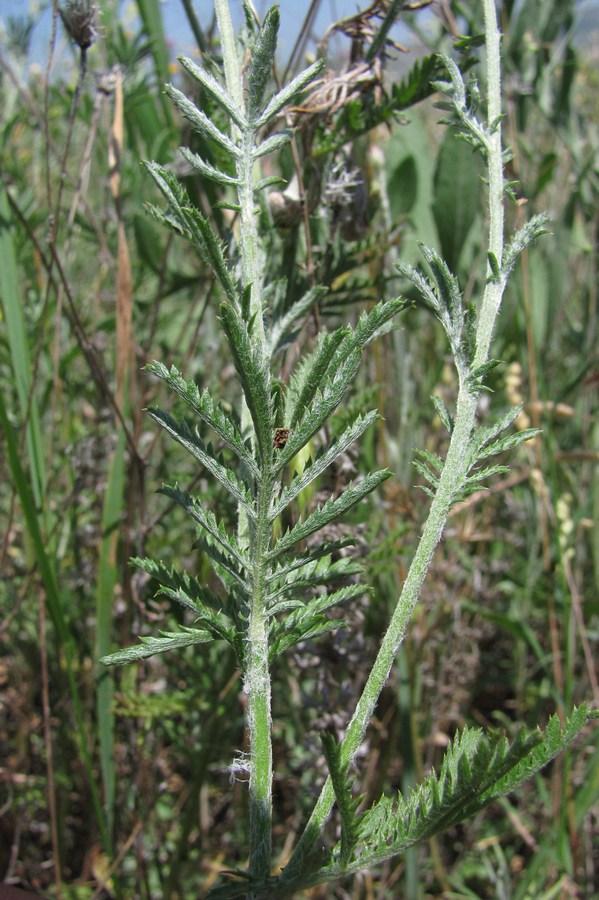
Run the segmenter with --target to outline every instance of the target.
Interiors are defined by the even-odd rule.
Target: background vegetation
[[[0,877],[64,898],[202,896],[225,864],[244,863],[245,786],[230,781],[231,748],[244,749],[243,696],[233,659],[218,646],[109,673],[98,671],[97,657],[143,633],[173,626],[178,612],[153,594],[151,580],[127,565],[131,555],[183,559],[206,578],[183,516],[155,491],[167,476],[222,504],[213,484],[142,413],[161,390],[140,367],[152,358],[170,363],[237,403],[236,385],[215,324],[217,289],[203,262],[145,215],[143,201],[157,202],[139,159],[181,165],[175,149],[190,139],[162,92],[162,83],[183,78],[173,62],[157,1],[139,0],[127,27],[118,3],[104,3],[98,33],[88,50],[84,22],[68,46],[58,19],[46,69],[32,64],[28,51],[33,21],[7,18],[0,60],[0,322],[1,511],[0,738]],[[493,380],[495,410],[525,402],[521,426],[540,425],[543,435],[517,452],[509,475],[456,508],[361,758],[362,786],[371,799],[390,786],[406,789],[436,761],[457,727],[472,721],[514,732],[520,722],[532,726],[584,699],[599,703],[596,665],[599,613],[599,461],[597,317],[598,147],[597,72],[589,45],[576,38],[577,4],[564,0],[502,2],[506,126],[517,202],[507,208],[510,228],[543,209],[552,213],[551,233],[528,252],[511,283],[493,354],[505,361]],[[298,137],[284,164],[289,181],[297,171],[304,208],[292,189],[280,190],[268,202],[269,246],[298,292],[317,279],[331,290],[297,340],[313,337],[320,317],[330,325],[352,319],[373,300],[409,289],[392,271],[395,261],[417,262],[417,239],[439,248],[472,295],[485,220],[482,188],[470,148],[448,137],[426,95],[435,63],[414,59],[481,32],[477,2],[448,2],[431,11],[403,12],[415,44],[409,54],[382,55],[381,19],[364,14],[340,25],[347,57],[328,56],[335,79],[294,113]],[[373,584],[372,597],[349,610],[350,627],[277,664],[274,700],[277,862],[283,861],[319,787],[313,771],[321,727],[344,728],[403,578],[428,505],[412,465],[414,447],[442,451],[444,437],[429,395],[454,396],[443,337],[432,318],[414,311],[368,355],[354,408],[374,401],[386,419],[335,475],[340,484],[383,463],[397,473],[349,525]],[[599,894],[599,749],[590,734],[521,793],[400,861],[320,893],[320,897],[591,897]],[[197,205],[231,226],[216,187],[189,176],[185,185]],[[211,29],[183,5],[201,51],[215,46]],[[302,34],[296,52],[280,61],[279,77],[301,64]],[[302,501],[317,503],[318,488]]]

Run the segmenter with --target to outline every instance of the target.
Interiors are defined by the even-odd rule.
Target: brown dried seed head
[[[95,27],[96,5],[92,0],[68,0],[65,7],[59,7],[59,12],[64,26],[69,35],[82,50],[86,50],[93,44],[96,32]]]

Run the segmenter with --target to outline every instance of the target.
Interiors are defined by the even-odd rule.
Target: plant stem
[[[261,347],[265,347],[265,338],[261,297],[262,281],[256,212],[254,200],[253,156],[255,133],[249,124],[247,130],[242,136],[243,156],[237,161],[237,172],[241,185],[238,191],[238,197],[240,208],[240,252],[243,287],[250,286],[251,294],[250,306],[251,316],[254,316],[254,331]],[[228,92],[241,111],[245,106],[243,94],[243,72],[240,64],[229,6],[227,0],[215,0],[215,9],[220,35],[226,84]],[[235,133],[239,134],[237,127],[233,126]]]
[[[351,764],[362,741],[398,650],[403,640],[437,544],[441,538],[456,490],[462,485],[469,466],[469,447],[476,420],[477,394],[468,383],[467,372],[458,365],[459,389],[454,426],[444,466],[425,526],[397,604],[378,654],[342,744],[341,755],[343,765]],[[489,249],[501,264],[503,253],[503,170],[500,129],[497,122],[501,107],[499,39],[494,0],[484,0],[488,77],[488,129],[495,128],[490,140],[488,156],[489,190]],[[282,877],[283,883],[300,877],[308,854],[330,814],[334,801],[333,787],[328,777],[306,827]],[[474,366],[478,366],[488,359],[491,336],[503,294],[503,281],[489,281],[485,287],[477,328],[477,348]]]
[[[253,318],[252,333],[262,353],[265,353],[266,343],[262,302],[262,263],[258,236],[257,219],[254,198],[254,183],[253,172],[255,164],[252,157],[255,134],[250,129],[243,137],[243,155],[238,162],[237,170],[241,185],[238,192],[240,209],[240,241],[242,276],[244,287],[250,286],[250,318]]]
[[[250,846],[249,869],[253,878],[266,879],[270,873],[272,813],[272,776],[271,709],[271,686],[268,662],[268,629],[264,606],[265,602],[267,557],[272,535],[272,528],[269,522],[269,511],[272,494],[273,481],[269,462],[267,471],[263,471],[257,501],[258,513],[252,538],[253,580],[252,589],[252,602],[247,636],[248,644],[245,688],[248,698],[248,724],[250,744]]]
[[[500,40],[494,0],[483,0],[487,61],[487,128],[490,133],[487,164],[488,168],[489,198],[489,228],[488,251],[493,254],[501,267],[504,244],[504,208],[503,204],[504,182],[501,136],[501,77]],[[504,284],[502,280],[495,281],[488,280],[484,292],[479,318],[474,366],[480,365],[488,359],[492,334],[503,296]]]
[[[252,595],[247,634],[245,685],[248,700],[250,824],[249,872],[253,879],[265,881],[270,874],[272,833],[272,791],[271,684],[268,662],[268,626],[265,608],[267,558],[272,536],[269,514],[273,488],[271,460],[263,460],[261,475],[255,499],[257,515],[254,527],[250,529],[244,511],[239,509],[238,534],[241,543],[249,538],[252,563]],[[262,297],[262,275],[254,194],[254,167],[255,131],[249,123],[242,133],[235,125],[233,137],[239,141],[243,152],[237,163],[237,173],[240,183],[238,190],[241,279],[243,289],[250,288],[250,339],[257,355],[264,359],[266,351]],[[215,8],[220,34],[227,90],[239,109],[245,112],[243,92],[243,79],[229,7],[227,0],[215,0]],[[252,423],[247,404],[243,402],[241,413],[242,430],[252,432]]]

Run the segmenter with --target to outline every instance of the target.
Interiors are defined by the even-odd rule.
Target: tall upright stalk
[[[249,778],[250,834],[249,872],[258,880],[269,877],[271,864],[272,800],[271,681],[268,662],[268,631],[265,602],[267,557],[272,538],[272,524],[268,521],[273,482],[270,459],[263,456],[258,480],[255,524],[250,528],[244,509],[240,506],[238,533],[240,543],[249,538],[250,556],[253,561],[252,587],[247,636],[247,649],[245,681],[249,743]],[[255,132],[249,125],[241,132],[236,124],[232,123],[233,136],[238,138],[241,152],[237,160],[240,260],[242,289],[250,292],[249,308],[253,326],[249,333],[254,352],[262,359],[266,359],[264,316],[262,304],[262,275],[259,265],[259,246],[256,213],[254,169]],[[247,109],[243,94],[243,79],[228,0],[215,0],[215,9],[220,33],[226,88],[247,121]],[[251,428],[252,420],[244,397],[240,422],[244,431]]]

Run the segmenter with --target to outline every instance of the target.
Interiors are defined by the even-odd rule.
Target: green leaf
[[[242,150],[225,134],[201,111],[180,91],[168,84],[165,91],[182,114],[188,120],[195,131],[203,136],[212,140],[217,144],[232,158],[239,159],[242,155]]]
[[[209,222],[195,206],[190,205],[186,207],[182,207],[181,211],[191,231],[194,241],[203,251],[205,256],[222,285],[228,298],[233,304],[237,304],[237,294],[235,282],[225,258],[225,246],[216,236]]]
[[[187,57],[181,56],[178,58],[181,65],[194,80],[201,84],[204,89],[212,98],[227,114],[242,132],[247,128],[247,123],[243,111],[238,108],[234,100],[229,94],[224,86],[217,81],[211,74]]]
[[[454,113],[453,119],[443,121],[447,124],[459,126],[460,136],[486,156],[489,150],[489,136],[483,125],[477,119],[475,113],[475,104],[477,93],[471,86],[467,89],[464,83],[461,72],[455,62],[448,56],[441,54],[439,57],[449,74],[450,82],[439,81],[432,83],[432,87],[448,96],[451,101],[451,107],[443,103],[434,104],[443,109],[452,108]]]
[[[293,614],[285,619],[283,623],[284,627],[300,625],[316,615],[320,616],[328,610],[341,605],[357,597],[363,596],[369,590],[359,583],[355,583],[340,588],[336,591],[316,595],[303,603]]]
[[[479,462],[491,456],[511,450],[541,433],[541,429],[532,428],[530,429],[524,429],[513,434],[505,436],[488,445],[482,450],[477,453],[476,461]]]
[[[400,111],[408,108],[431,96],[434,91],[433,79],[440,76],[445,70],[445,66],[437,54],[433,54],[416,61],[404,79],[399,83],[393,83],[391,90],[391,94],[394,112]]]
[[[377,862],[394,855],[473,815],[493,800],[510,792],[538,771],[574,739],[588,719],[588,711],[582,707],[574,712],[562,731],[558,716],[553,716],[544,733],[538,731],[527,735],[523,730],[511,746],[500,736],[485,736],[482,730],[466,729],[456,738],[444,758],[439,776],[433,773],[404,799],[400,797],[395,812],[386,800],[377,815],[377,803],[364,817],[363,839],[367,849],[360,858],[371,866],[375,856]]]
[[[491,273],[490,280],[495,283],[499,283],[501,280],[501,269],[499,263],[495,254],[488,250],[487,256]]]
[[[298,572],[310,566],[315,561],[331,555],[349,547],[353,547],[355,542],[351,536],[337,541],[329,542],[324,542],[316,548],[307,551],[303,554],[294,557],[291,561],[287,561],[283,564],[279,563],[267,577],[266,582],[267,586],[277,583],[281,579],[288,577],[289,574]]]
[[[252,420],[261,457],[265,461],[272,456],[273,449],[272,445],[274,430],[273,407],[270,394],[270,373],[265,360],[260,358],[258,349],[253,349],[246,324],[229,303],[223,303],[221,307],[221,319]]]
[[[199,500],[193,497],[186,491],[180,491],[177,486],[164,485],[159,489],[160,493],[170,498],[187,511],[191,518],[199,525],[201,529],[213,538],[229,558],[233,560],[243,569],[250,570],[250,564],[244,553],[238,545],[235,536],[226,530],[225,526],[218,523],[212,511],[203,507]]]
[[[411,282],[418,294],[421,303],[438,317],[441,315],[441,308],[439,300],[430,282],[418,269],[407,263],[398,263],[395,267],[399,274]]]
[[[338,406],[358,372],[361,357],[359,350],[354,350],[326,380],[321,390],[316,392],[309,407],[302,410],[303,414],[300,420],[292,430],[290,437],[286,445],[278,454],[274,468],[275,473],[280,472],[289,461],[305,446]]]
[[[331,854],[330,861],[317,870],[286,881],[284,874],[270,883],[271,896],[277,896],[279,885],[283,896],[357,872],[402,854],[407,850],[466,819],[471,818],[490,803],[513,791],[538,772],[573,741],[594,714],[582,705],[575,710],[562,728],[558,715],[552,716],[544,732],[538,730],[529,735],[522,731],[511,745],[500,735],[486,736],[481,729],[467,729],[457,735],[444,757],[439,774],[433,772],[403,798],[400,794],[395,800],[384,796],[362,815],[360,841],[364,846],[357,857],[346,864],[342,864],[340,844]]]
[[[167,567],[164,563],[148,558],[133,557],[129,561],[130,565],[146,573],[160,584],[160,594],[166,589],[170,591],[167,596],[179,603],[182,607],[191,611],[195,614],[201,613],[205,608],[209,608],[216,612],[220,612],[224,606],[217,596],[200,583],[198,579],[185,572],[181,573],[172,567]]]
[[[283,178],[277,175],[272,175],[259,180],[256,184],[254,188],[254,192],[259,192],[267,187],[277,185],[284,185],[288,182]]]
[[[452,498],[452,502],[458,502],[476,491],[484,490],[485,486],[482,482],[495,475],[504,474],[509,472],[509,467],[500,465],[495,465],[476,470],[466,478],[462,484],[456,491]]]
[[[256,38],[253,42],[250,51],[250,63],[247,76],[248,90],[248,111],[250,122],[254,124],[259,117],[266,87],[270,78],[275,57],[280,19],[279,6],[273,6],[268,11]]]
[[[355,346],[361,351],[376,339],[386,332],[392,319],[398,314],[406,309],[410,302],[401,297],[383,301],[374,306],[370,311],[362,313],[356,326],[353,338]],[[351,338],[347,338],[347,343],[352,351]],[[342,356],[341,349],[338,355]]]
[[[535,240],[540,236],[548,233],[546,226],[551,218],[546,214],[534,215],[521,229],[519,229],[516,233],[507,247],[504,252],[502,264],[502,276],[505,283],[512,271],[521,253]]]
[[[296,99],[323,70],[326,64],[324,60],[319,60],[300,73],[271,98],[267,106],[260,116],[255,120],[254,125],[256,129],[261,127],[266,124],[273,118],[286,106]]]
[[[457,279],[445,261],[436,251],[419,243],[420,248],[425,260],[429,266],[434,279],[435,293],[443,308],[448,312],[450,321],[454,325],[461,323],[462,311],[462,297]]]
[[[311,482],[322,474],[328,466],[351,446],[380,416],[377,411],[372,411],[363,416],[358,416],[329,446],[322,450],[313,462],[305,468],[301,475],[295,477],[289,485],[284,487],[278,500],[271,511],[270,518],[272,522]]]
[[[108,666],[123,665],[153,656],[174,649],[181,649],[187,646],[213,641],[213,637],[209,631],[182,627],[181,632],[161,632],[162,637],[139,637],[141,643],[102,657],[98,661],[102,664]]]
[[[347,626],[342,620],[330,620],[318,615],[305,620],[292,629],[280,629],[281,633],[271,636],[271,641],[269,649],[269,663],[271,663],[279,656],[292,646],[305,641],[314,640],[323,635]]]
[[[275,132],[259,144],[252,152],[252,159],[256,160],[268,154],[282,150],[290,142],[292,133],[288,130]]]
[[[300,419],[305,413],[306,408],[311,404],[316,393],[323,381],[335,354],[341,343],[352,331],[348,326],[339,329],[331,335],[321,335],[315,349],[309,357],[303,359],[292,375],[290,395],[296,397],[292,407],[289,411],[288,420],[293,430]]]
[[[237,299],[235,282],[226,262],[223,246],[214,233],[208,221],[192,204],[185,190],[171,171],[153,162],[144,162],[145,167],[166,199],[170,207],[166,215],[150,205],[146,207],[158,220],[184,235],[188,240],[192,241],[205,259],[212,267],[231,302],[237,303]]]
[[[234,472],[224,466],[206,447],[198,434],[193,434],[185,421],[177,421],[167,413],[157,408],[148,408],[148,414],[182,446],[199,461],[207,470],[238,502],[253,520],[255,514],[251,496],[245,487],[237,478]]]
[[[221,170],[214,167],[205,161],[197,154],[184,147],[180,147],[180,152],[187,162],[203,176],[225,187],[229,186],[237,187],[241,184],[238,179],[227,174]]]
[[[369,474],[361,481],[347,487],[337,499],[330,499],[307,516],[304,520],[299,522],[278,540],[268,555],[269,561],[273,561],[286,552],[294,545],[320,530],[330,522],[338,518],[380,485],[384,481],[392,475],[387,469]]]
[[[484,381],[487,374],[500,365],[502,361],[497,359],[492,359],[471,370],[468,376],[468,382],[471,389],[477,391],[487,390]]]
[[[194,613],[196,620],[195,625],[199,624],[209,632],[215,640],[224,640],[232,646],[241,663],[243,655],[243,645],[242,636],[231,624],[231,618],[235,618],[235,609],[233,608],[227,613],[228,619],[223,618],[223,604],[218,597],[201,584],[198,579],[186,573],[180,573],[173,568],[170,569],[161,562],[156,562],[150,559],[132,558],[130,564],[148,574],[160,584],[157,593],[169,598],[184,608]]]
[[[201,549],[210,560],[213,569],[227,592],[233,593],[236,589],[239,598],[238,605],[240,610],[245,614],[249,598],[248,585],[248,577],[246,568],[239,568],[229,554],[222,552],[220,542],[216,541],[208,532],[198,529],[196,539],[193,545],[194,549]]]
[[[433,496],[438,487],[439,481],[438,475],[427,466],[415,458],[412,462],[414,467],[419,473],[432,487],[432,491],[424,487],[420,486],[429,496]],[[420,455],[424,453],[424,451],[417,451]]]
[[[350,557],[342,557],[332,563],[330,555],[328,556],[304,562],[301,568],[286,573],[282,576],[278,576],[270,582],[266,602],[270,614],[275,601],[282,596],[300,592],[304,597],[307,590],[322,586],[326,586],[342,578],[350,578],[362,575],[364,571],[363,566],[358,562]]]
[[[259,478],[259,470],[255,460],[236,426],[212,397],[207,388],[201,395],[194,381],[184,379],[178,370],[173,366],[169,369],[160,362],[154,362],[144,368],[155,375],[174,391],[201,420],[220,437],[227,448],[231,450],[255,478]]]
[[[436,411],[443,425],[450,435],[453,430],[453,420],[448,411],[442,398],[436,395],[432,395],[431,398]]]

